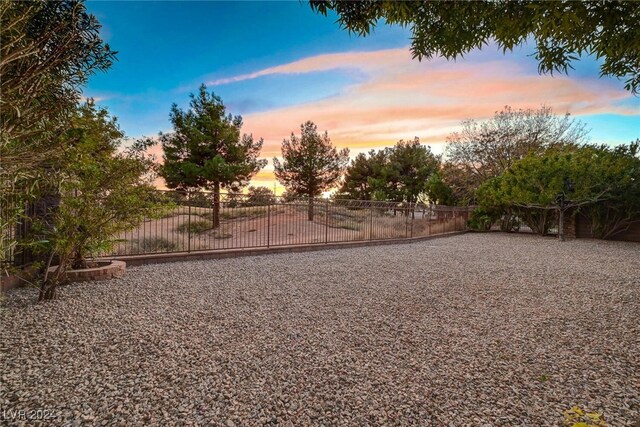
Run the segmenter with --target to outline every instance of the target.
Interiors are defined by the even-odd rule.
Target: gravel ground
[[[603,414],[609,426],[632,426],[640,416],[640,244],[583,240],[560,243],[551,238],[498,234],[468,234],[412,244],[157,265],[129,269],[124,279],[66,286],[56,301],[34,305],[35,292],[28,289],[12,291],[6,300],[0,333],[1,367],[0,402],[5,424],[16,410],[44,409],[53,418],[50,424],[133,425],[408,425],[461,426],[563,425],[563,411],[575,405]]]

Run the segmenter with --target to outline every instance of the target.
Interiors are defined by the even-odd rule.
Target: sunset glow
[[[172,102],[186,108],[189,94],[204,82],[223,99],[230,113],[243,115],[244,131],[264,140],[262,156],[270,160],[280,154],[280,144],[306,120],[313,120],[322,131],[327,130],[336,147],[349,147],[352,154],[392,145],[399,140],[418,137],[436,153],[442,153],[447,135],[459,128],[461,120],[487,118],[506,105],[518,108],[549,106],[559,115],[568,112],[586,123],[593,142],[615,145],[628,142],[640,135],[640,100],[624,90],[621,81],[599,78],[596,59],[584,57],[568,75],[540,75],[527,47],[505,56],[491,45],[456,62],[437,59],[420,62],[410,57],[407,31],[399,28],[380,28],[375,37],[357,38],[339,30],[332,19],[316,15],[303,3],[195,3],[190,16],[178,11],[175,3],[128,3],[90,2],[89,6],[105,26],[106,38],[120,54],[120,59],[108,79],[96,76],[85,95],[95,97],[115,115],[123,118],[121,125],[129,137],[151,136],[171,130],[168,115]],[[215,33],[207,27],[208,19],[223,15],[241,21],[257,22],[257,16],[266,14],[272,19],[271,31],[260,28],[233,36],[223,35],[226,23]],[[165,42],[141,58],[140,53],[150,39],[138,39],[138,34],[163,16],[174,20],[153,43]],[[274,187],[271,160],[266,168],[256,175],[253,184]],[[136,29],[125,25],[133,13],[143,21]],[[245,39],[260,38],[259,46],[249,47]],[[180,52],[181,44],[190,43],[189,52]],[[170,62],[179,53],[183,61]],[[147,70],[143,78],[138,78],[141,68]],[[287,19],[293,24],[281,26]]]

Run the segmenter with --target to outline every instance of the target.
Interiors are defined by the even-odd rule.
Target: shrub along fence
[[[559,216],[556,210],[549,210],[546,214],[546,218],[543,220],[538,220],[535,225],[527,222],[523,218],[516,215],[504,215],[498,220],[492,223],[491,230],[500,231],[538,234],[543,235],[555,235],[557,236],[559,228]]]
[[[145,254],[182,253],[201,251],[365,241],[399,239],[437,235],[466,230],[470,208],[381,201],[365,201],[341,199],[276,197],[271,195],[216,194],[203,192],[157,191],[156,197],[164,202],[164,207],[143,220],[136,228],[113,237],[114,244],[111,251],[93,254],[97,256],[119,256]],[[4,206],[0,213],[3,225],[1,265],[24,266],[41,259],[19,244],[29,238],[35,238],[31,234],[34,218],[51,217],[52,211],[47,200],[41,200],[36,204],[8,208]],[[19,245],[8,244],[17,240]]]
[[[167,253],[334,243],[408,238],[434,235],[465,230],[470,210],[466,208],[407,203],[314,198],[286,198],[267,195],[251,196],[235,194],[222,194],[218,197],[212,193],[167,191],[162,193],[166,199],[171,200],[172,205],[152,217],[146,219],[136,228],[116,236],[117,240],[112,252],[104,255],[127,255]]]
[[[57,206],[55,200],[45,197],[33,202],[29,203],[18,201],[20,199],[4,198],[0,206],[0,268],[4,269],[5,267],[13,265],[19,266],[28,264],[39,258],[29,250],[25,249],[24,244],[31,236],[33,222],[32,219],[38,217],[46,221],[50,218],[51,206]]]

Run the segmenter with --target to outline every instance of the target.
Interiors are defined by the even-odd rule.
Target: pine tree
[[[374,190],[372,186],[372,179],[379,175],[386,162],[386,150],[380,150],[378,151],[372,150],[367,155],[363,153],[358,154],[348,167],[345,176],[344,181],[338,193],[339,197],[360,200],[370,200],[374,199]]]
[[[314,212],[314,198],[337,184],[345,170],[349,157],[349,149],[338,150],[332,145],[327,132],[321,135],[317,132],[317,126],[310,120],[300,126],[301,132],[300,138],[292,133],[289,140],[284,140],[282,144],[282,162],[274,157],[274,167],[276,177],[281,184],[286,187],[287,192],[299,196],[307,196],[309,201],[308,220],[313,222]]]
[[[175,132],[159,135],[164,153],[164,163],[160,174],[165,180],[169,188],[187,191],[201,189],[213,191],[213,214],[212,219],[214,228],[219,226],[220,194],[221,189],[236,191],[248,184],[251,178],[266,165],[266,160],[258,159],[263,143],[262,139],[255,141],[250,133],[241,135],[242,117],[229,115],[221,99],[213,93],[209,93],[203,83],[197,96],[192,94],[189,110],[183,111],[174,104],[171,111],[171,121]]]

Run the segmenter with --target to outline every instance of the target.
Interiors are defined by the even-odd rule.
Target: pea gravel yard
[[[410,244],[131,267],[122,279],[64,286],[57,301],[35,304],[36,292],[30,289],[14,290],[5,298],[0,331],[1,368],[0,401],[4,423],[32,425],[34,421],[19,421],[12,411],[46,409],[51,418],[42,425],[277,425],[407,425],[464,426],[563,425],[563,411],[574,406],[602,414],[609,426],[633,426],[640,417],[640,244],[634,243],[578,240],[561,243],[552,238],[488,233],[463,235]]]

